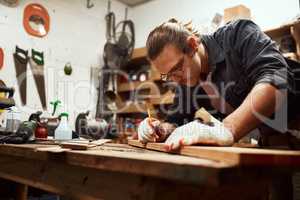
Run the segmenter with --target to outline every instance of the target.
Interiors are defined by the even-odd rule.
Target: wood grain
[[[68,165],[88,168],[107,171],[127,173],[133,174],[181,181],[198,184],[203,183],[214,185],[218,184],[219,178],[219,174],[223,169],[227,169],[231,167],[229,164],[222,162],[204,159],[168,154],[146,150],[129,146],[130,145],[113,144],[107,143],[102,146],[98,146],[94,148],[84,151],[78,150],[64,149],[56,145],[37,145],[33,144],[19,145],[0,145],[0,152],[1,156],[11,156],[39,161],[56,162],[64,163]]]
[[[38,145],[34,144],[14,145],[0,145],[0,177],[6,179],[62,195],[66,195],[72,199],[83,199],[87,200],[102,199],[139,199],[143,200],[170,199],[176,200],[183,199],[244,199],[266,199],[264,195],[271,177],[278,176],[284,172],[283,168],[269,167],[245,167],[239,168],[224,162],[152,151],[142,148],[133,147],[123,144],[113,144],[109,143],[84,151],[67,150],[59,152],[54,149],[62,149],[57,145]],[[162,144],[153,144],[151,148],[162,150]],[[222,152],[226,155],[229,153],[221,148]],[[255,151],[255,155],[260,154]]]
[[[300,21],[299,20],[288,24],[286,24],[282,26],[267,30],[264,31],[268,36],[274,39],[275,38],[281,37],[281,36],[285,35],[289,35],[290,33],[290,27],[292,26],[296,26],[300,24]]]
[[[83,200],[96,200],[100,199],[113,200],[117,199],[128,200],[136,199],[143,200],[159,200],[163,199],[182,200],[187,199],[191,200],[204,199],[218,199],[222,200],[231,199],[239,200],[266,199],[265,197],[267,186],[266,181],[262,178],[250,181],[243,180],[245,184],[234,184],[232,180],[227,184],[215,187],[203,182],[201,186],[197,184],[190,184],[185,182],[166,179],[162,179],[150,176],[144,176],[122,172],[116,172],[92,169],[87,167],[80,167],[66,164],[65,162],[41,161],[4,155],[0,157],[1,164],[0,167],[0,177],[47,191],[69,197],[66,199]],[[145,170],[153,166],[144,166]]]
[[[222,147],[200,146],[185,146],[179,150],[170,153],[175,153],[183,155],[191,156],[200,158],[204,158],[213,160],[226,162],[236,166],[270,166],[283,166],[300,167],[300,151],[282,150],[274,150],[266,149],[250,148],[228,147]],[[163,143],[147,143],[147,145],[141,146],[137,140],[132,140],[128,141],[129,146],[130,145],[163,152],[167,152],[165,148]]]
[[[66,149],[79,150],[85,150],[99,146],[109,142],[111,142],[111,140],[109,139],[98,139],[100,140],[92,141],[93,142],[85,141],[73,141],[63,142],[59,144],[62,148]]]

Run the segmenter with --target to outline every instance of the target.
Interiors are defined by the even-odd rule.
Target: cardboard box
[[[226,23],[233,20],[238,19],[251,19],[251,13],[250,9],[243,5],[238,5],[233,7],[224,9],[224,23]]]

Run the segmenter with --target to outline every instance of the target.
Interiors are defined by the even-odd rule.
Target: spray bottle
[[[60,118],[61,119],[59,124],[57,128],[55,130],[54,135],[54,139],[59,140],[71,140],[72,138],[72,131],[68,124],[68,113],[61,113]]]

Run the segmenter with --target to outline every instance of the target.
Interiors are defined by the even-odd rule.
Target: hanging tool
[[[34,78],[36,86],[37,86],[39,96],[43,109],[47,109],[45,85],[44,74],[44,54],[43,52],[39,52],[33,49],[32,50],[32,55],[30,60],[29,61]]]
[[[126,7],[125,12],[125,18],[122,22],[121,20],[116,26],[115,21],[115,14],[112,12],[110,12],[110,3],[109,1],[108,12],[105,18],[106,22],[106,37],[107,41],[104,47],[104,52],[103,54],[104,58],[104,62],[108,64],[110,68],[119,68],[125,65],[131,58],[133,52],[135,41],[134,23],[130,20],[127,20],[127,13],[128,11]]]
[[[115,18],[115,14],[110,11],[111,2],[109,0],[108,5],[108,13],[105,17],[106,23],[106,37],[107,41],[104,47],[103,57],[104,63],[101,73],[98,96],[96,117],[102,117],[109,116],[110,119],[113,114],[108,114],[104,115],[104,112],[110,111],[107,106],[107,102],[104,100],[109,98],[105,98],[105,95],[115,93],[116,77],[114,69],[118,69],[126,65],[131,58],[134,47],[135,41],[134,25],[132,21],[127,19],[127,8],[125,11],[125,20],[121,21],[116,26]],[[113,91],[108,91],[109,84],[112,84]]]
[[[26,105],[27,99],[26,101],[27,94],[26,96],[27,90],[27,81],[26,77],[27,69],[27,64],[29,59],[28,55],[28,51],[26,51],[16,46],[16,50],[14,54],[13,53],[15,66],[16,73],[16,77],[18,81],[19,90],[21,98],[21,101],[22,105]]]

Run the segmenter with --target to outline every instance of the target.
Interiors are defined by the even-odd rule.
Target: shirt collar
[[[222,62],[225,58],[224,52],[223,50],[214,38],[213,35],[202,35],[201,37],[202,43],[203,43],[205,47],[208,52],[208,61],[210,66],[212,67],[216,65],[216,63]]]

